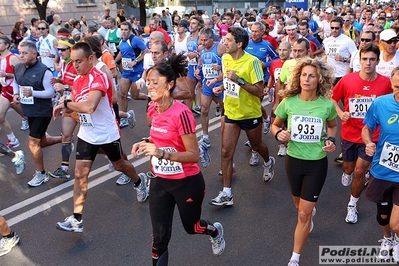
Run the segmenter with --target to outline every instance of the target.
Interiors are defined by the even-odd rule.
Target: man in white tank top
[[[391,73],[394,68],[398,65],[399,59],[399,53],[396,49],[396,45],[398,41],[398,38],[394,30],[389,29],[381,32],[380,37],[380,43],[383,48],[380,55],[380,61],[377,67],[377,73],[390,78]]]

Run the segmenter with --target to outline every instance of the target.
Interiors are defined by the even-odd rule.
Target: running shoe
[[[24,152],[21,150],[17,151],[16,150],[14,158],[12,160],[13,163],[16,168],[16,174],[19,175],[23,174],[26,168],[26,163],[24,157]]]
[[[232,173],[235,174],[236,172],[235,163],[233,163],[233,167],[232,165],[233,169]],[[218,175],[222,176],[222,170],[220,170],[218,174]]]
[[[269,102],[273,102],[274,100],[274,88],[273,87],[269,89],[268,96],[268,100]]]
[[[212,248],[213,254],[218,256],[222,254],[225,248],[225,245],[224,232],[222,224],[218,222],[215,222],[213,225],[216,227],[219,233],[217,237],[214,238],[210,237],[210,240],[212,244]]]
[[[48,172],[49,175],[54,178],[59,178],[68,179],[70,178],[70,174],[69,171],[67,171],[63,169],[61,168],[63,167],[60,167],[53,172]]]
[[[398,261],[399,263],[399,241],[398,243],[395,239],[393,242],[394,242],[393,249],[393,257],[397,263]]]
[[[115,170],[113,165],[111,161],[109,160],[108,159],[109,164],[108,162],[108,172],[113,172]],[[107,156],[106,158],[108,158]]]
[[[20,146],[20,143],[18,139],[16,138],[13,140],[7,139],[7,141],[5,145],[9,148],[11,149],[16,148]]]
[[[201,114],[201,107],[199,105],[195,105],[192,109],[193,112],[199,115]]]
[[[299,262],[296,260],[290,260],[288,264],[288,266],[299,266]]]
[[[349,175],[345,173],[343,173],[342,176],[341,181],[343,186],[350,186],[352,182],[353,178],[353,173],[352,173]]]
[[[386,260],[387,259],[390,257],[390,251],[394,246],[394,240],[391,235],[391,238],[386,238],[384,237],[377,242],[380,242],[381,244],[380,249],[377,258]]]
[[[221,115],[221,108],[219,103],[217,104],[216,105],[215,116],[218,117]]]
[[[343,163],[342,153],[340,153],[339,156],[338,156],[334,159],[334,163],[335,162],[340,164]]]
[[[141,180],[141,183],[136,187],[134,187],[137,193],[137,198],[138,202],[144,202],[148,197],[148,192],[147,177],[145,173],[139,173],[138,176]]]
[[[208,148],[206,143],[202,142],[200,142],[199,144],[198,142],[200,153],[200,159],[201,163],[205,169],[210,163],[211,161],[211,158],[208,152]]]
[[[33,177],[28,183],[29,186],[35,187],[39,186],[44,183],[48,181],[49,181],[49,177],[47,173],[42,174],[41,171],[36,171]]]
[[[274,176],[274,170],[275,158],[271,156],[269,156],[270,160],[271,160],[271,164],[269,166],[263,165],[264,168],[263,179],[266,182],[268,182],[272,180]]]
[[[286,155],[286,151],[287,147],[283,144],[280,144],[279,147],[278,153],[277,155],[281,157],[287,156]]]
[[[365,175],[365,182],[364,186],[366,187],[368,185],[370,177],[370,171],[367,171]]]
[[[310,234],[314,228],[313,216],[314,217],[316,213],[316,207],[314,207],[312,211],[311,224],[309,232]]]
[[[211,147],[210,139],[208,138],[204,138],[203,135],[199,141],[199,143],[205,143],[208,149],[209,148]]]
[[[136,124],[136,120],[134,110],[129,110],[127,113],[127,119],[130,129],[134,128]]]
[[[75,232],[79,233],[83,232],[83,220],[80,221],[80,222],[76,219],[75,219],[74,215],[68,216],[70,217],[65,218],[64,222],[59,222],[56,224],[56,228],[59,230],[71,232]]]
[[[358,219],[358,212],[356,208],[356,206],[348,205],[347,210],[347,215],[345,219],[346,222],[352,224],[353,224],[357,223]]]
[[[252,166],[256,166],[259,162],[259,160],[260,156],[258,152],[254,151],[252,151],[251,157],[249,161],[249,164]]]
[[[131,182],[131,178],[126,175],[123,172],[118,179],[117,178],[116,184],[121,185],[125,185]]]
[[[128,119],[126,118],[121,118],[120,121],[120,128],[123,128],[129,126]]]
[[[225,206],[223,205],[230,206],[234,204],[233,198],[233,196],[232,194],[229,198],[224,191],[220,191],[217,197],[213,199],[209,202],[209,204],[217,206]]]
[[[2,256],[8,254],[14,246],[15,246],[19,243],[20,239],[18,235],[14,232],[14,234],[13,236],[8,238],[6,237],[1,238],[0,243],[0,256]]]
[[[127,99],[130,100],[132,99],[131,94],[132,93],[128,92]]]
[[[26,119],[22,119],[22,124],[20,129],[23,131],[25,131],[29,129],[29,124],[27,120]]]
[[[250,148],[251,148],[251,145],[249,140],[245,142],[244,145]]]
[[[264,134],[268,134],[270,132],[271,128],[271,123],[270,116],[268,121],[266,120],[264,120],[263,125],[263,132]]]

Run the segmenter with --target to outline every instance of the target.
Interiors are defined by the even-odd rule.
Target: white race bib
[[[317,117],[306,116],[294,115],[291,120],[291,140],[298,142],[309,143],[315,143],[320,142],[323,125],[323,122],[321,118]]]
[[[374,98],[370,97],[363,97],[359,98],[349,98],[348,102],[349,104],[349,110],[351,118],[360,118],[364,119],[366,114],[374,100]]]
[[[218,71],[213,68],[212,64],[203,64],[202,67],[202,71],[205,79],[211,79],[215,78],[219,75],[218,72]]]
[[[0,84],[4,87],[9,85],[7,83],[5,77],[1,77],[0,80]]]
[[[132,59],[130,58],[122,58],[122,66],[124,70],[133,70],[133,67],[129,67],[128,64],[128,63],[132,62]]]
[[[108,47],[109,47],[111,51],[116,52],[117,52],[116,45],[115,43],[111,43],[111,41],[108,45]]]
[[[20,94],[20,103],[23,104],[33,105],[34,104],[34,100],[33,96],[24,96],[22,92],[22,88],[29,89],[33,92],[33,87],[31,86],[19,86]]]
[[[223,80],[224,90],[224,95],[226,96],[228,96],[239,99],[240,90],[240,86],[239,85],[228,78],[226,77],[225,76]]]
[[[396,172],[399,172],[399,146],[388,143],[390,142],[385,142],[382,150],[379,162],[379,164],[387,168]]]
[[[160,159],[154,156],[152,156],[151,161],[152,167],[153,165],[153,170],[155,174],[170,175],[179,174],[183,173],[183,168],[181,163],[164,159]],[[166,152],[177,152],[175,148],[173,147],[162,147],[158,149],[160,149],[165,151]]]
[[[79,118],[80,122],[80,125],[86,127],[94,127],[94,123],[93,123],[91,115],[86,113],[78,113]]]

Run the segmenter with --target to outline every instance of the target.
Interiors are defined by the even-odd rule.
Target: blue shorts
[[[365,160],[365,161],[372,162],[372,156],[368,156],[365,151],[366,144],[362,143],[355,143],[347,141],[342,139],[341,141],[341,145],[342,157],[344,162],[352,162],[356,161],[358,157],[359,157]]]
[[[197,67],[197,65],[188,65],[188,68],[187,77],[194,80],[198,80],[197,79],[194,74]]]
[[[241,120],[232,120],[225,116],[225,123],[229,123],[236,124],[240,127],[240,129],[245,131],[254,129],[260,125],[262,125],[262,117],[256,118],[247,119]]]
[[[212,89],[215,87],[222,85],[224,83],[221,81],[216,83],[210,87],[209,88],[206,84],[207,79],[204,79],[203,81],[203,85],[202,94],[206,96],[215,97],[218,99],[222,99],[224,94],[223,92],[217,96],[213,93]]]
[[[141,77],[142,73],[138,72],[124,71],[123,70],[121,77],[127,79],[128,79],[132,82],[134,82],[138,81]]]

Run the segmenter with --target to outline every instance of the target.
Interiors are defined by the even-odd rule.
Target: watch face
[[[244,85],[245,83],[245,82],[242,78],[238,78],[237,81],[238,84],[240,85]]]

